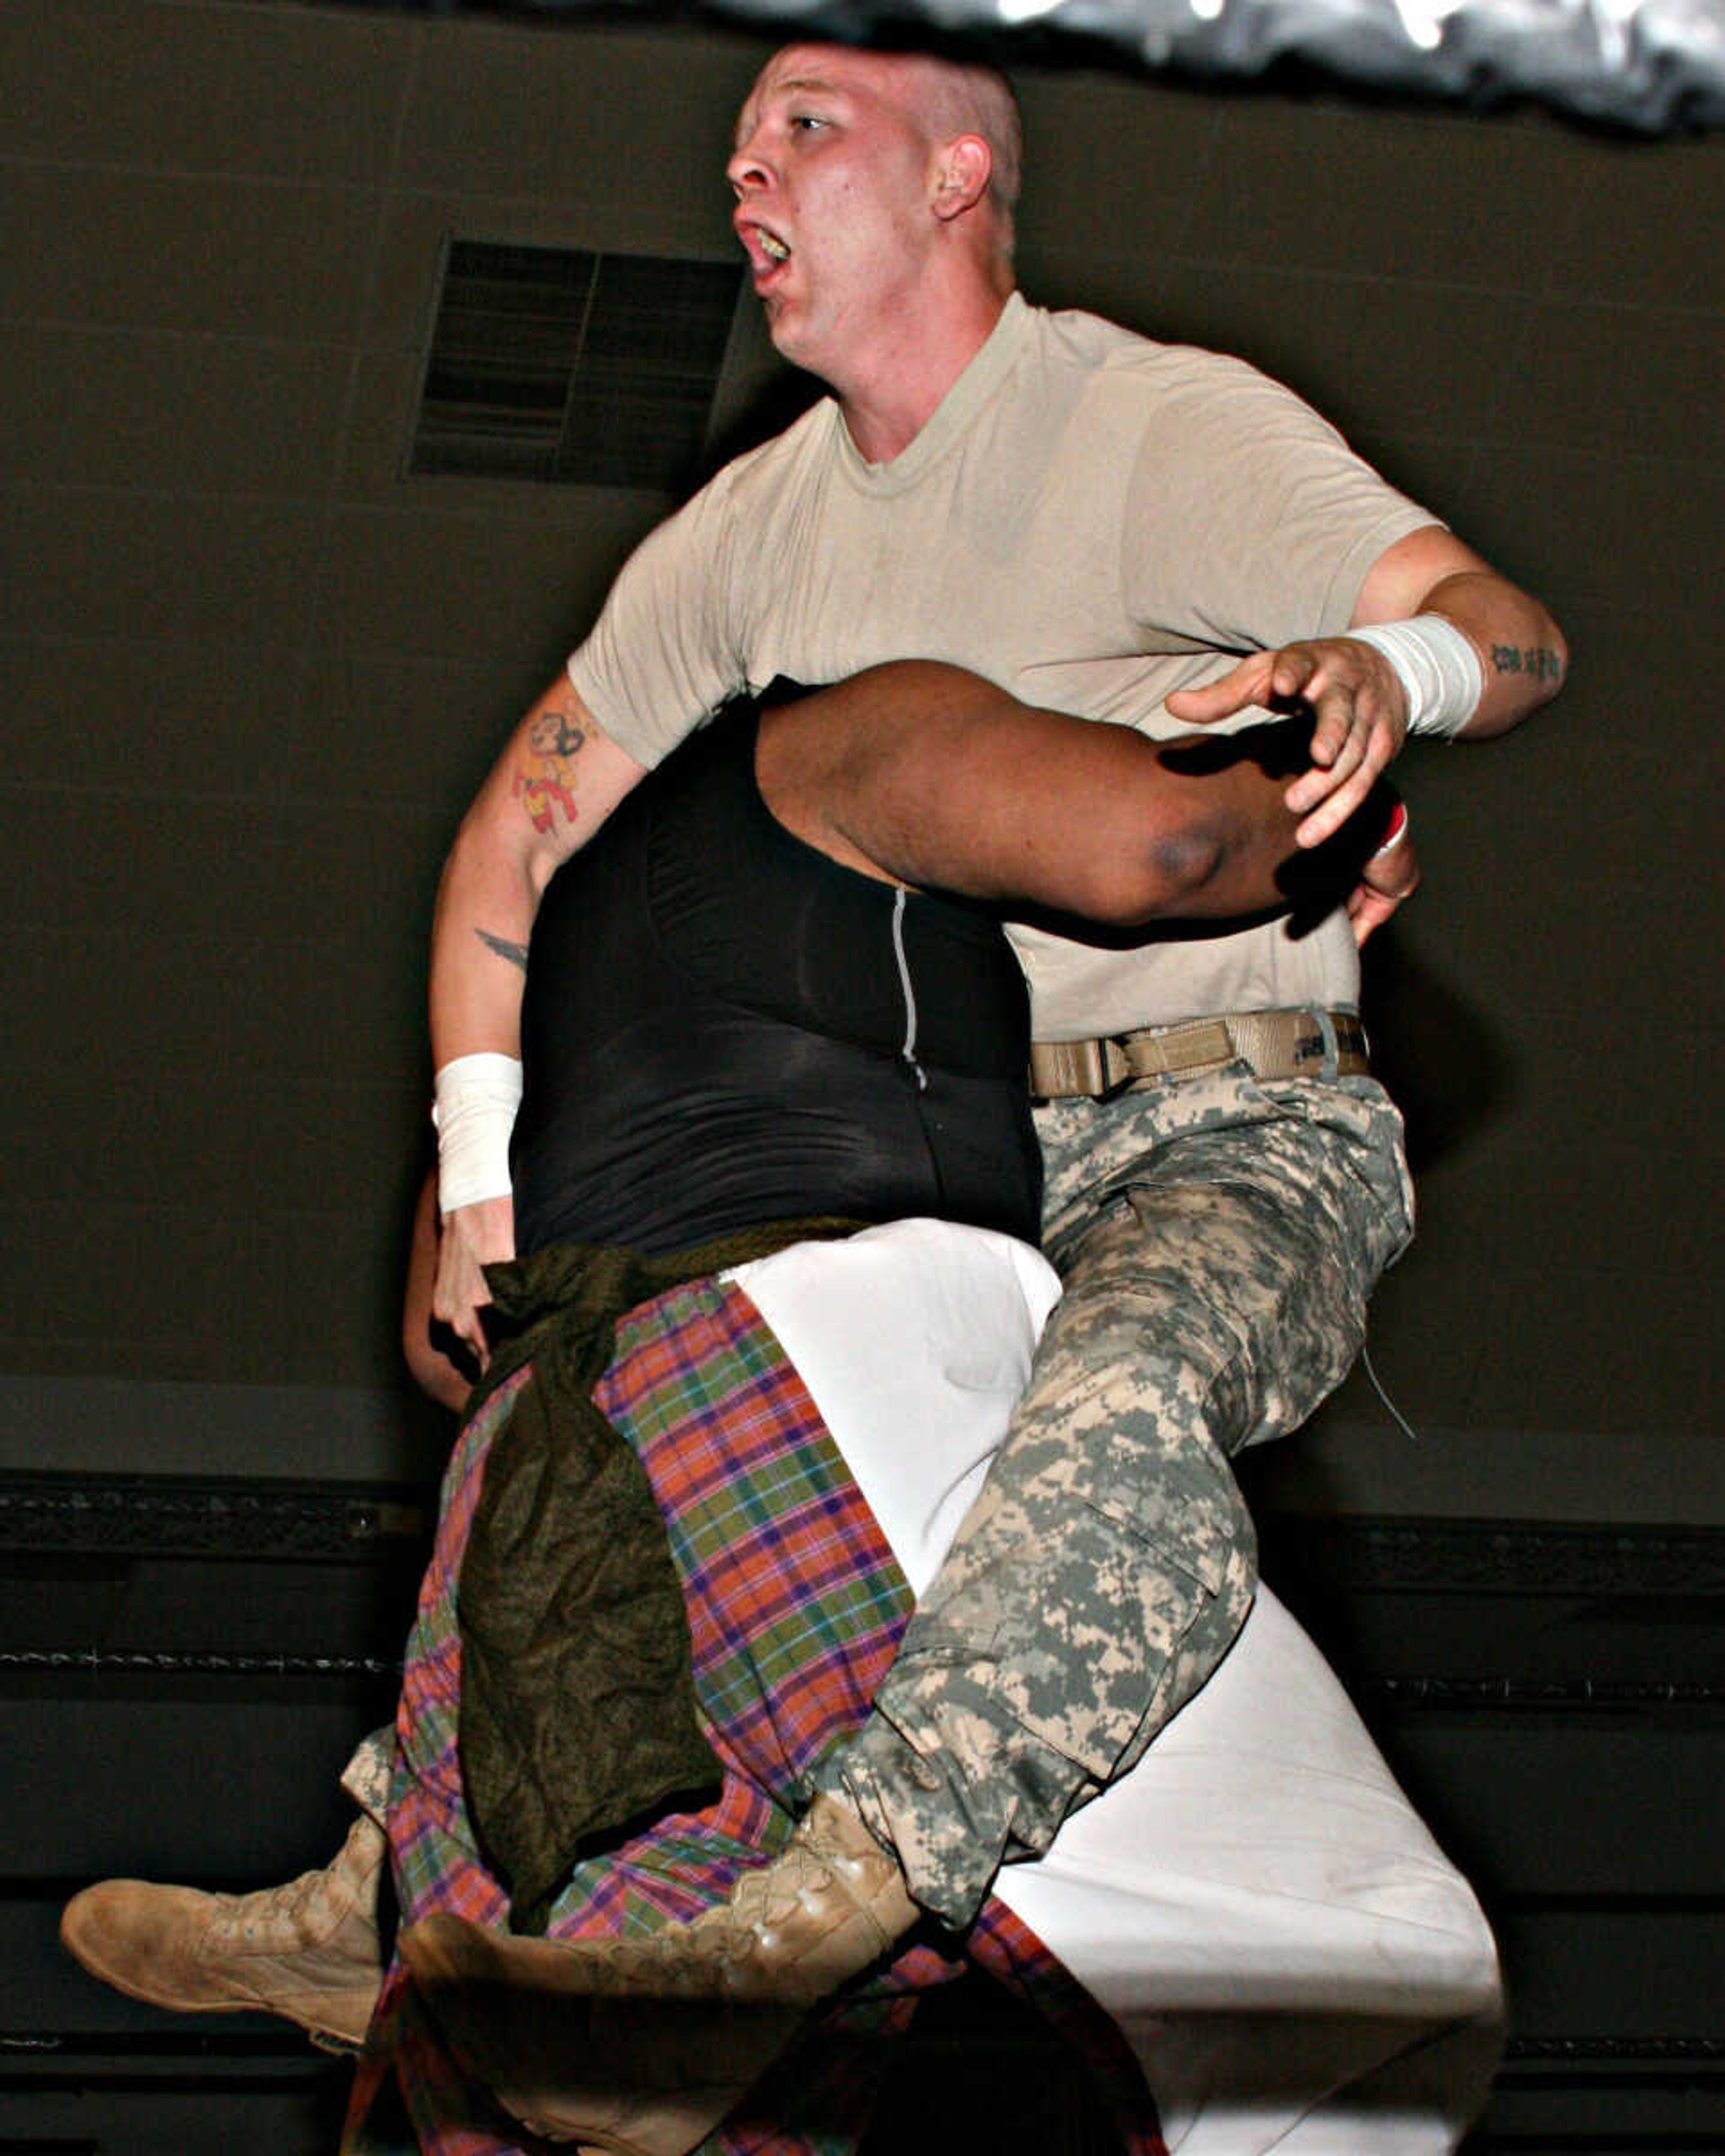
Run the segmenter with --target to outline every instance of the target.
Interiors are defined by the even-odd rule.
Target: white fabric
[[[1424,2156],[1455,2148],[1489,2076],[1499,1989],[1494,1944],[1473,1894],[1413,1812],[1321,1656],[1272,1594],[1264,1589],[1231,1656],[1127,1776],[1065,1824],[1045,1858],[1004,1871],[996,1892],[1122,2025],[1156,2089],[1168,2144],[1185,2156]],[[800,1245],[735,1273],[797,1367],[915,1591],[927,1587],[985,1473],[1059,1288],[1053,1270],[1034,1251],[1000,1235],[923,1219],[867,1230],[842,1245]]]
[[[523,1090],[523,1065],[518,1059],[501,1053],[479,1052],[451,1060],[435,1072],[433,1120],[439,1142],[439,1205],[444,1217],[460,1207],[511,1194],[510,1142]]]
[[[1009,1235],[932,1219],[911,1219],[865,1230],[841,1243],[801,1244],[733,1273],[787,1351],[829,1427],[911,1589],[919,1597],[930,1584],[982,1484],[1013,1407],[1024,1389],[1040,1332],[1061,1294],[1058,1276],[1037,1250]]]
[[[1471,640],[1455,624],[1442,616],[1429,613],[1402,620],[1349,629],[1349,638],[1371,645],[1387,660],[1402,685],[1407,705],[1407,730],[1409,734],[1453,738],[1460,734],[1478,709],[1484,689],[1484,670]]]

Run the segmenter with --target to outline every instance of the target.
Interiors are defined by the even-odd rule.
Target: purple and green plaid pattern
[[[552,1936],[639,1932],[691,1917],[722,1897],[738,1874],[783,1845],[822,1753],[861,1723],[912,1608],[909,1587],[793,1367],[753,1306],[738,1289],[708,1279],[672,1289],[626,1317],[594,1402],[637,1450],[665,1517],[689,1609],[696,1694],[725,1773],[720,1796],[701,1810],[677,1813],[574,1870],[548,1926]],[[454,1587],[490,1440],[508,1410],[511,1384],[464,1432],[446,1476],[437,1541],[408,1652],[390,1820],[393,1859],[404,1922],[440,1907],[501,1927],[507,1901],[476,1851],[462,1798],[455,1737],[460,1671]],[[818,2021],[747,2104],[705,2144],[705,2156],[849,2156],[865,2131],[886,2041],[908,2023],[916,1991],[957,1974],[958,1966],[921,1947]],[[425,2156],[496,2156],[526,2144],[475,2092],[463,2087],[392,1970],[351,2115],[348,2156],[395,2156],[362,2123],[393,2058]],[[968,1958],[1027,1997],[1085,2048],[1118,2111],[1131,2156],[1160,2150],[1148,2090],[1118,2033],[1022,1923],[992,1901],[967,1944]]]
[[[913,1606],[910,1590],[834,1444],[780,1345],[741,1292],[707,1280],[670,1291],[619,1327],[619,1354],[595,1394],[597,1403],[635,1446],[664,1514],[690,1617],[696,1693],[721,1754],[789,1810],[806,1807],[809,1773],[824,1752],[865,1715]]]

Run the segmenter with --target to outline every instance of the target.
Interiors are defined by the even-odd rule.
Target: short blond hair
[[[1024,156],[1023,126],[1017,100],[1005,75],[993,65],[927,52],[906,51],[896,54],[914,74],[920,110],[932,137],[942,141],[972,133],[986,141],[992,157],[988,193],[1001,224],[1004,252],[1010,257],[1014,237],[1014,213],[1021,187]]]
[[[917,65],[927,73],[926,110],[935,133],[947,140],[965,133],[978,134],[988,145],[994,162],[990,186],[1004,208],[1011,210],[1018,202],[1022,177],[1023,151],[1022,123],[1017,100],[1004,75],[989,65],[958,62],[936,56],[918,55]]]

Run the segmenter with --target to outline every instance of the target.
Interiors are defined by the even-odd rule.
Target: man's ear
[[[946,221],[957,217],[976,206],[986,192],[992,170],[992,152],[986,141],[980,136],[968,133],[944,145],[937,161],[933,204],[937,216]]]

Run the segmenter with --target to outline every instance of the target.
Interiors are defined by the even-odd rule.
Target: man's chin
[[[760,295],[768,336],[778,354],[792,364],[801,367],[812,366],[806,319],[788,294],[779,289],[771,289]]]

